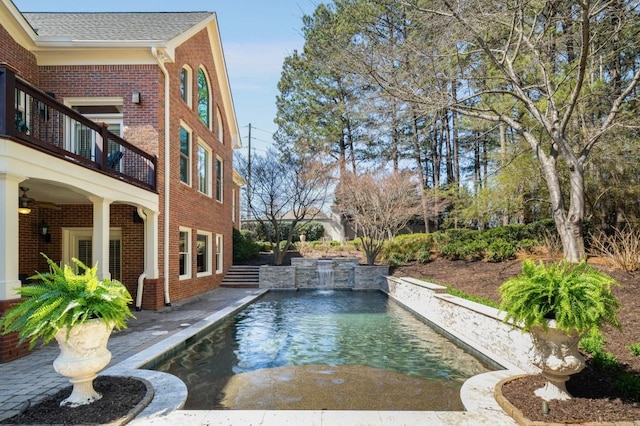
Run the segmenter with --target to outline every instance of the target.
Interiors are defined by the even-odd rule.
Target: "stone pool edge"
[[[303,419],[305,424],[338,424],[351,416],[361,424],[421,424],[428,419],[438,424],[511,425],[515,423],[495,401],[493,389],[502,379],[524,372],[519,368],[494,371],[475,376],[465,381],[460,392],[462,401],[467,411],[460,412],[396,411],[344,411],[312,410],[306,411],[180,410],[185,404],[188,392],[185,384],[179,378],[167,373],[143,369],[158,360],[159,355],[174,352],[185,346],[187,341],[205,332],[212,326],[240,310],[265,294],[268,290],[258,290],[229,306],[215,312],[198,322],[107,369],[102,374],[127,376],[143,378],[151,382],[155,390],[155,398],[130,424],[207,424],[212,422],[216,424],[257,424],[261,425],[294,424]],[[381,290],[404,307],[439,328],[443,328],[441,322],[433,321],[433,315],[425,314],[419,306],[428,294],[441,295],[440,286],[415,279],[387,277],[387,284]],[[446,329],[447,334],[474,348],[478,346],[457,332]],[[410,298],[399,287],[406,289],[413,287]],[[477,351],[483,356],[491,359],[481,346]],[[465,303],[461,299],[452,304],[462,308]],[[499,355],[496,363],[505,366],[504,362]],[[444,295],[447,302],[454,302],[449,295]],[[475,309],[484,305],[475,304]],[[428,306],[433,313],[433,306]],[[490,316],[498,316],[492,312]]]

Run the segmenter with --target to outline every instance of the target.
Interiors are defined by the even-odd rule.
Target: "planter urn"
[[[546,330],[541,326],[533,326],[530,331],[535,349],[532,363],[542,370],[542,375],[547,381],[544,387],[536,390],[535,394],[544,400],[566,400],[572,398],[566,388],[566,382],[572,374],[580,372],[585,366],[584,357],[578,352],[578,344],[582,336],[575,331],[569,332],[555,328],[552,320]]]
[[[72,394],[61,402],[61,406],[75,407],[91,403],[103,397],[93,389],[93,382],[98,372],[108,365],[111,359],[111,353],[107,348],[107,343],[114,325],[106,323],[99,319],[91,319],[85,323],[73,326],[67,336],[67,328],[60,329],[55,337],[59,345],[60,353],[53,363],[55,371],[69,379],[73,386]]]

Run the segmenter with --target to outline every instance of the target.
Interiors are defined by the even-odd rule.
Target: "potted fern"
[[[108,279],[99,280],[97,276],[97,265],[90,269],[76,258],[72,259],[80,271],[77,275],[69,265],[61,267],[44,255],[51,270],[47,273],[38,273],[30,278],[35,284],[16,289],[23,299],[11,307],[0,320],[0,333],[17,332],[21,342],[28,341],[32,349],[40,339],[43,345],[56,338],[61,352],[54,362],[54,369],[59,373],[69,378],[74,387],[71,395],[60,405],[75,406],[87,404],[102,398],[93,388],[93,382],[98,372],[106,366],[112,358],[106,346],[112,329],[126,328],[126,319],[134,317],[129,308],[132,298],[124,285],[117,281]]]
[[[584,367],[584,359],[578,350],[578,344],[582,336],[591,329],[607,324],[620,328],[616,315],[619,305],[611,290],[612,286],[617,284],[615,280],[607,275],[596,270],[585,262],[577,263],[562,262],[545,265],[541,262],[537,264],[531,260],[524,260],[522,266],[522,274],[506,281],[499,289],[501,300],[500,309],[506,313],[505,321],[512,320],[520,325],[523,331],[530,331],[536,351],[533,358],[533,363],[542,370],[542,374],[548,381],[543,388],[536,390],[535,394],[546,400],[572,398],[566,389],[565,383],[571,374],[579,373]]]

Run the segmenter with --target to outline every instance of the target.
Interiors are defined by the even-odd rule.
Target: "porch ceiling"
[[[80,192],[77,188],[71,188],[62,183],[56,183],[35,178],[31,178],[19,184],[20,186],[30,188],[27,195],[38,203],[69,204],[85,204],[90,202],[88,199],[89,194]]]

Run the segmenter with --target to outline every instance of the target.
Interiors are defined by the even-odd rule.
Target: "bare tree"
[[[362,240],[362,246],[367,259],[367,264],[372,265],[386,240],[391,239],[401,230],[406,227],[409,221],[421,212],[421,202],[418,185],[413,175],[408,173],[385,174],[382,170],[359,176],[352,174],[345,175],[336,192],[336,204],[338,209],[355,227]]]
[[[399,69],[370,65],[384,63],[383,49],[370,53],[381,37],[375,19],[360,39],[368,43],[364,48],[350,52],[353,61],[378,84],[390,93],[406,101],[422,105],[426,112],[444,108],[465,116],[488,121],[503,126],[526,141],[537,158],[549,195],[549,210],[562,241],[565,260],[577,261],[585,257],[583,226],[585,211],[585,168],[594,149],[607,141],[615,131],[637,125],[637,114],[630,114],[640,78],[637,53],[640,49],[640,34],[637,30],[638,4],[635,0],[606,1],[602,0],[573,1],[507,2],[500,0],[369,0],[388,8],[401,7],[410,18],[412,27],[403,47],[412,57],[421,59],[423,72],[411,75],[412,66],[403,74]],[[447,98],[449,92],[442,89],[459,83],[456,95]],[[422,79],[426,76],[434,80],[433,85],[415,79],[415,75]],[[624,36],[624,45],[619,43]]]
[[[275,265],[282,265],[286,253],[291,245],[295,228],[302,222],[311,220],[322,208],[327,198],[328,189],[332,181],[331,169],[318,162],[305,158],[283,158],[277,151],[269,150],[264,156],[253,156],[251,165],[241,156],[236,157],[236,169],[250,184],[249,189],[245,194],[249,210],[254,219],[263,226],[272,229],[271,236]],[[252,173],[249,178],[249,165]]]

